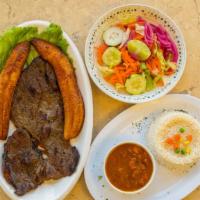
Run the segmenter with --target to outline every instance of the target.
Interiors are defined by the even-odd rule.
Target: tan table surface
[[[128,3],[145,3],[157,7],[173,18],[180,27],[183,32],[185,38],[187,49],[187,63],[185,72],[181,80],[172,92],[179,93],[189,93],[200,98],[200,78],[199,80],[200,69],[200,0],[137,0],[64,0],[0,0],[0,30],[3,30],[9,27],[27,20],[40,19],[49,20],[60,24],[63,28],[72,38],[75,43],[78,47],[83,57],[84,54],[84,46],[86,37],[89,29],[95,20],[107,10],[116,6]],[[104,94],[91,82],[93,91],[94,105],[94,123],[93,138],[103,128],[105,124],[122,111],[130,106],[129,104],[121,103],[112,99]],[[72,191],[65,199],[68,200],[91,200],[92,198],[88,192],[85,184],[83,175]],[[200,188],[198,188],[184,200],[200,200]],[[9,199],[0,188],[0,200],[7,200]]]

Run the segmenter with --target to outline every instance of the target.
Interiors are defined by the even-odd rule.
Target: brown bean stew
[[[153,165],[152,160],[150,156],[146,150],[140,146],[136,144],[129,143],[125,143],[116,147],[112,150],[108,156],[105,164],[105,168],[107,176],[110,182],[117,188],[123,191],[134,191],[139,189],[146,185],[150,179],[153,171]]]

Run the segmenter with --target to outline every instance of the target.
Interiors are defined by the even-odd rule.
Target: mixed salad
[[[178,54],[176,43],[171,38],[166,30],[160,25],[156,25],[151,23],[139,16],[136,18],[128,18],[108,28],[102,35],[103,42],[97,48],[97,61],[100,66],[99,68],[105,80],[114,86],[118,90],[123,90],[130,94],[135,95],[141,94],[152,90],[157,87],[160,87],[164,85],[164,76],[171,76],[175,71],[177,66]]]

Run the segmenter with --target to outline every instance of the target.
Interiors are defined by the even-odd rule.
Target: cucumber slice
[[[134,53],[137,57],[139,60],[144,61],[151,55],[151,52],[147,45],[143,42],[139,40],[130,40],[127,45],[128,45],[128,50],[130,53]]]
[[[125,85],[126,91],[131,94],[136,95],[140,94],[144,92],[145,92],[146,86],[146,80],[144,76],[142,75],[136,74],[132,74],[130,78],[126,80]]]
[[[117,48],[113,47],[108,47],[103,54],[102,59],[105,65],[110,66],[108,67],[113,67],[121,63],[121,53]]]
[[[122,41],[123,39],[124,31],[117,27],[112,27],[110,28],[103,33],[103,39],[105,43],[109,46],[115,46],[119,45]]]

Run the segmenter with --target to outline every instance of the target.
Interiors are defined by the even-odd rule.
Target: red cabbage
[[[165,59],[168,59],[171,54],[172,56],[172,61],[177,62],[178,58],[178,51],[176,45],[172,40],[169,35],[167,31],[160,25],[157,26],[153,24],[150,24],[146,22],[145,25],[145,42],[147,45],[151,45],[153,42],[154,34],[155,34],[159,43],[160,47],[163,51]]]
[[[153,44],[153,30],[150,24],[149,23],[145,23],[144,28],[144,40],[147,45],[150,46]]]

